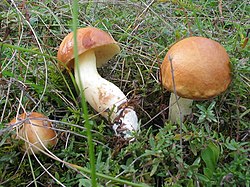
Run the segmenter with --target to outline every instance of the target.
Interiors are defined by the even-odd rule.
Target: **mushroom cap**
[[[97,67],[101,67],[104,64],[116,54],[120,52],[120,48],[116,41],[112,38],[112,36],[105,32],[99,29],[92,27],[88,27],[84,28],[81,28],[77,30],[77,37],[78,55],[79,55],[91,49],[95,51]],[[74,54],[73,50],[74,46],[73,41],[74,40],[73,36],[73,32],[71,32],[64,38],[58,50],[57,57],[60,62],[65,63],[63,64],[59,64],[62,66],[66,65],[67,67],[72,68],[74,64]]]
[[[30,146],[34,152],[35,154],[40,152],[39,148],[40,149],[44,150],[44,149],[40,141],[41,140],[45,147],[50,148],[48,147],[53,147],[57,142],[57,135],[55,131],[51,129],[52,126],[50,120],[49,122],[47,117],[40,113],[35,112],[29,113],[28,114],[24,113],[13,119],[9,124],[9,125],[13,125],[19,122],[22,122],[22,126],[17,130],[17,134],[16,138],[19,139],[25,139],[27,143],[22,146],[22,150],[27,150],[30,155],[32,153],[30,149],[26,149]],[[33,143],[36,146],[32,146]],[[38,148],[34,147],[37,146]],[[28,144],[31,143],[30,145]]]
[[[164,87],[169,90],[174,92],[170,60],[168,59],[172,59],[172,63],[174,76],[175,88],[177,95],[181,97],[196,100],[202,100],[212,98],[218,95],[226,90],[231,81],[231,69],[228,55],[225,49],[219,43],[207,38],[201,37],[190,37],[180,41],[176,43],[171,47],[167,53],[161,66],[161,80]]]

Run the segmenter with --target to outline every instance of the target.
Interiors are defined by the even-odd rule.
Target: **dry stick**
[[[182,117],[183,118],[181,109],[179,105],[178,98],[176,91],[175,82],[174,75],[174,71],[172,62],[173,58],[170,56],[168,56],[169,61],[170,63],[172,78],[173,89],[174,93],[177,106],[178,110],[179,110],[180,120],[180,142],[181,154],[181,158],[182,162],[180,164],[181,168],[183,168],[183,154],[182,139],[182,129],[183,121]]]

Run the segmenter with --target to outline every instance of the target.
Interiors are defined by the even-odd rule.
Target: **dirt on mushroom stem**
[[[115,131],[115,135],[127,139],[133,138],[133,133],[138,130],[138,119],[133,107],[131,106],[127,106],[128,99],[125,95],[117,86],[103,78],[98,74],[96,67],[96,56],[94,50],[89,50],[79,56],[79,75],[77,70],[75,72],[76,82],[79,87],[82,86],[84,93],[86,101],[98,112],[109,121],[112,125],[113,130]],[[75,69],[77,68],[75,63]]]

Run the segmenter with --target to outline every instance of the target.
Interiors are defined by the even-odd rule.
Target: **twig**
[[[173,91],[174,93],[177,106],[177,107],[179,111],[180,121],[179,119],[180,123],[180,143],[181,153],[181,157],[182,163],[181,161],[180,165],[183,169],[183,148],[182,144],[183,146],[182,137],[182,133],[183,119],[182,119],[183,117],[181,109],[179,105],[177,92],[176,91],[175,83],[174,74],[173,64],[172,62],[173,58],[170,56],[168,56],[168,57],[170,64],[172,77]]]

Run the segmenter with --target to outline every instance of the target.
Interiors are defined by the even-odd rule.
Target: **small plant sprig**
[[[217,122],[217,120],[213,110],[216,104],[215,100],[214,102],[213,100],[210,105],[206,108],[205,107],[205,106],[200,104],[196,104],[197,108],[201,111],[198,112],[201,114],[197,115],[199,114],[194,114],[199,117],[197,124],[198,123],[202,123],[206,121],[211,122]]]

